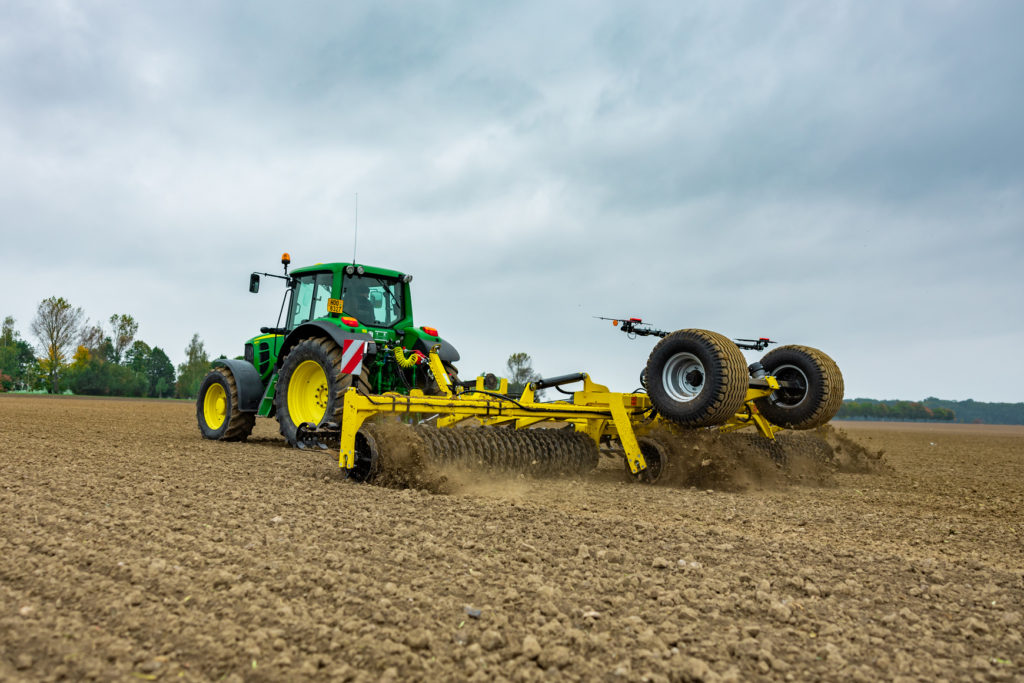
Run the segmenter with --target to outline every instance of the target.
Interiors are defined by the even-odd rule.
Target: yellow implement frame
[[[353,469],[356,461],[355,436],[367,418],[383,414],[437,414],[437,427],[447,427],[473,416],[488,425],[513,424],[518,430],[546,421],[568,422],[599,444],[604,436],[616,439],[621,443],[630,471],[637,475],[648,468],[636,436],[636,429],[645,430],[662,422],[662,417],[652,417],[651,403],[647,394],[611,392],[606,386],[594,383],[587,374],[582,375],[583,389],[572,394],[572,401],[536,402],[533,388],[528,385],[522,396],[515,401],[501,394],[507,393],[507,380],[501,379],[497,392],[485,389],[483,377],[478,377],[474,387],[454,390],[435,348],[429,352],[429,366],[439,388],[439,394],[429,396],[415,388],[407,395],[390,392],[377,395],[365,395],[353,387],[345,392],[339,447],[339,467]],[[757,410],[753,400],[767,396],[780,387],[774,377],[768,377],[766,388],[748,388],[744,410],[718,428],[726,432],[753,425],[764,438],[772,439],[781,428],[768,422]]]

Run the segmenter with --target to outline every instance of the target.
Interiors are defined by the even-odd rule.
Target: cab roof
[[[349,262],[333,262],[331,263],[319,263],[294,269],[291,274],[296,275],[313,272],[321,272],[325,270],[329,270],[336,273],[343,273],[346,267],[351,266],[359,267],[360,265],[364,270],[364,274],[388,277],[389,278],[400,278],[404,273],[394,270],[362,264],[356,264]]]

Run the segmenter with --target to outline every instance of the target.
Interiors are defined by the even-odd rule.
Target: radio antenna
[[[358,191],[355,195],[355,224],[354,228],[353,251],[353,257],[352,261],[353,265],[356,264],[356,253],[358,233]]]

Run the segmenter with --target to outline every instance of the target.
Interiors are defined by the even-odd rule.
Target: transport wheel
[[[757,399],[755,404],[764,417],[776,425],[793,429],[811,429],[827,423],[841,408],[844,390],[843,378],[837,364],[828,356],[819,350],[807,346],[787,345],[775,349],[763,357],[760,362],[768,374],[789,385],[774,392],[768,397]]]
[[[744,358],[736,344],[723,335],[705,330],[687,329],[674,332],[661,340],[650,353],[646,369],[647,391],[654,406],[662,416],[684,426],[699,427],[723,424],[743,407],[748,386],[748,373]]]
[[[238,396],[237,385],[232,372],[227,367],[219,366],[209,372],[201,383],[196,403],[196,412],[198,424],[203,437],[210,440],[237,441],[245,440],[252,432],[255,421],[255,413],[238,411]]]
[[[330,338],[314,337],[299,342],[288,354],[284,360],[280,371],[274,400],[280,432],[293,447],[297,444],[296,433],[298,425],[307,422],[317,426],[329,421],[341,425],[344,393],[352,384],[353,375],[341,373],[342,348]]]

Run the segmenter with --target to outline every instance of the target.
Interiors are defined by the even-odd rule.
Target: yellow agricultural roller
[[[629,471],[640,480],[654,482],[663,474],[673,451],[670,435],[680,429],[752,430],[769,443],[782,428],[811,429],[829,421],[840,408],[843,395],[843,378],[834,360],[814,348],[790,345],[776,348],[748,368],[737,341],[707,330],[686,329],[673,332],[645,331],[633,318],[633,332],[663,337],[651,352],[642,377],[647,392],[619,393],[595,382],[585,372],[532,381],[520,396],[509,396],[506,379],[489,389],[484,377],[461,383],[450,377],[436,346],[428,352],[428,370],[436,391],[429,395],[420,389],[371,395],[353,386],[344,391],[341,422],[301,423],[296,434],[299,447],[339,448],[339,466],[357,481],[373,481],[393,461],[388,452],[415,443],[436,462],[523,473],[584,473],[596,465],[600,449],[622,453]],[[376,418],[390,415],[410,418],[400,437],[375,426]],[[535,392],[557,386],[568,399],[538,402]],[[570,393],[560,387],[579,383],[580,389]],[[756,348],[764,348],[770,340],[755,340]]]

